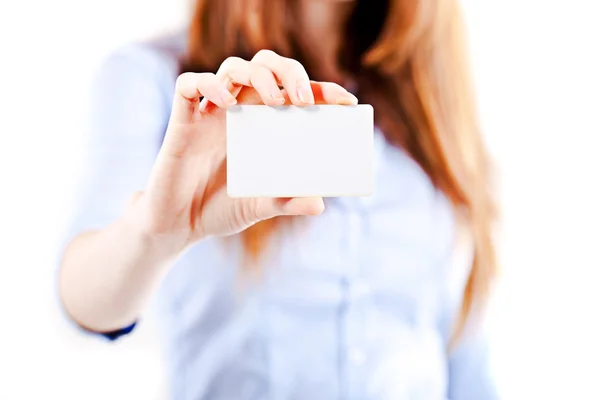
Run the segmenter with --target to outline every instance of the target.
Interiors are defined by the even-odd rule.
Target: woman
[[[489,175],[468,81],[457,1],[367,0],[348,1],[318,0],[198,1],[187,37],[127,47],[112,57],[103,68],[94,98],[90,187],[75,230],[79,233],[64,252],[60,278],[61,299],[72,318],[85,328],[113,339],[130,332],[154,292],[158,290],[173,399],[495,399],[480,318],[495,267],[491,231],[492,202],[487,190]],[[229,199],[225,193],[224,109],[237,103],[302,106],[315,103],[356,105],[357,98],[376,107],[376,194],[368,198]]]

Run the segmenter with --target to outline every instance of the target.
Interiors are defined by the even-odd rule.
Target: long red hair
[[[345,70],[351,72],[358,85],[358,99],[375,107],[375,122],[391,144],[405,149],[428,175],[432,182],[453,203],[458,219],[468,227],[474,239],[474,254],[472,267],[464,292],[462,307],[455,324],[455,338],[462,332],[468,317],[475,307],[485,303],[496,269],[495,251],[492,240],[494,205],[491,189],[491,170],[480,132],[468,65],[464,27],[459,0],[357,0],[355,9],[347,24],[347,39],[340,63]],[[293,31],[287,28],[293,25],[293,0],[197,0],[189,34],[188,54],[182,66],[184,71],[216,71],[224,59],[233,55],[248,58],[262,48],[272,49],[282,55],[298,59],[305,64],[310,75],[310,63],[303,58]],[[242,233],[241,238],[247,255],[257,258],[265,248],[269,237],[285,220],[276,218],[259,223]]]

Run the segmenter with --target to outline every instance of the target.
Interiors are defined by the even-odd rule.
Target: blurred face
[[[350,13],[354,8],[358,0],[302,0],[299,4],[298,9],[302,27],[306,33],[311,34],[311,31],[315,31],[320,34],[333,32],[337,30],[343,25]]]
[[[340,75],[337,64],[337,53],[344,39],[344,27],[359,0],[302,0],[297,3],[296,18],[294,29],[306,55],[311,59],[312,69],[319,69],[321,76],[326,77],[330,80],[338,82],[343,80]]]

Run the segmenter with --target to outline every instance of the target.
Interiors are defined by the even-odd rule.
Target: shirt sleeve
[[[176,71],[163,59],[158,51],[139,45],[122,48],[108,57],[101,67],[93,82],[82,160],[83,164],[75,194],[75,208],[67,232],[66,244],[81,232],[103,228],[121,215],[127,203],[135,191],[143,190],[161,144],[169,117],[172,90]],[[135,324],[115,332],[103,334],[105,338],[113,340],[132,331]]]

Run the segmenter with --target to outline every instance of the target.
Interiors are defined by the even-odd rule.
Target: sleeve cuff
[[[110,341],[114,341],[132,332],[136,325],[136,323],[134,323],[126,327],[115,331],[102,333],[99,333],[100,336],[102,336]]]

